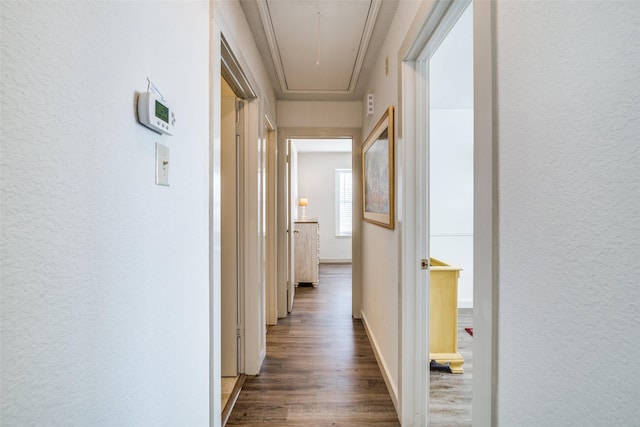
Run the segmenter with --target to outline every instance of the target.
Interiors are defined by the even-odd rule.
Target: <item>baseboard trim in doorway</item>
[[[389,371],[384,360],[381,356],[378,350],[378,346],[376,341],[368,326],[368,324],[364,312],[361,312],[361,319],[363,323],[364,327],[366,333],[372,348],[375,357],[379,367],[389,393],[393,404],[399,417],[400,417],[400,414],[398,402],[398,396],[397,389],[393,385],[390,379],[389,375]]]
[[[222,411],[222,426],[225,426],[229,419],[234,406],[238,398],[247,375],[241,374],[240,373],[229,398]]]

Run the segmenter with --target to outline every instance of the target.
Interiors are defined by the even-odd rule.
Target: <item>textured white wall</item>
[[[462,268],[458,284],[458,307],[473,307],[473,208],[474,204],[473,137],[474,130],[473,119],[473,7],[468,7],[443,41],[429,61],[429,133],[430,215],[430,256]]]
[[[500,251],[498,413],[500,426],[574,425],[637,425],[640,415],[637,394],[640,378],[637,359],[640,350],[639,286],[640,268],[640,120],[638,114],[640,110],[640,3],[631,1],[609,2],[497,2],[497,82],[499,169],[499,247]]]
[[[430,110],[430,166],[430,256],[434,257],[462,269],[458,284],[458,307],[473,307],[473,110],[448,109],[450,110]]]
[[[336,237],[336,230],[335,211],[336,207],[335,198],[335,169],[351,169],[352,153],[310,153],[298,152],[298,194],[309,198],[309,205],[306,210],[307,217],[317,217],[320,225],[320,259],[332,261],[351,261],[351,238]]]
[[[98,426],[209,425],[208,186],[208,68],[209,7],[206,1],[172,2],[1,2],[2,109],[1,184],[1,384],[3,425]],[[154,80],[177,112],[176,136],[160,136],[134,122],[134,93],[146,89],[146,76]],[[155,141],[170,146],[170,188],[154,185]]]

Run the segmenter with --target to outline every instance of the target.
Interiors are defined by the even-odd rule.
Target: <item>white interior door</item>
[[[236,97],[228,92],[221,98],[222,114],[221,141],[221,257],[221,362],[222,376],[233,377],[237,376],[239,367],[238,338],[239,298],[238,267],[239,263],[238,226],[238,167],[236,126],[237,120]],[[223,88],[226,86],[223,80]]]
[[[266,181],[265,185],[266,189],[266,212],[265,216],[266,222],[265,250],[266,264],[266,317],[267,325],[276,325],[278,316],[277,286],[278,278],[278,209],[277,205],[278,201],[277,176],[278,172],[277,159],[277,150],[275,136],[275,132],[269,123],[265,126],[266,156],[266,164],[264,173]]]
[[[288,248],[289,232],[289,176],[287,155],[288,151],[287,147],[288,141],[282,137],[278,137],[277,146],[277,185],[278,189],[277,194],[277,233],[278,237],[277,248],[277,314],[279,318],[283,318],[287,316],[288,310],[288,300],[289,256]]]
[[[290,140],[287,141],[288,159],[288,195],[287,199],[288,203],[287,209],[288,215],[287,221],[288,229],[288,269],[287,308],[288,312],[292,312],[295,295],[295,271],[294,230],[295,226],[294,222],[296,218],[296,204],[297,184],[296,180],[297,176],[297,154],[295,148]]]

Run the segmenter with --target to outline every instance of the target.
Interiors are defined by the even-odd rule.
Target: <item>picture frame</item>
[[[394,178],[395,174],[394,165],[394,106],[389,106],[377,123],[363,144],[361,149],[362,167],[363,220],[370,223],[390,229],[394,229],[394,211],[395,185]]]

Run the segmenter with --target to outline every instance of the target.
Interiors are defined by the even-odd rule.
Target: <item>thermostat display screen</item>
[[[169,123],[169,108],[164,105],[158,101],[156,99],[155,106],[155,116],[166,123]]]
[[[161,134],[172,135],[175,122],[175,113],[168,102],[159,98],[154,94],[148,91],[139,94],[137,102],[137,118],[140,124],[147,127],[152,130]]]

